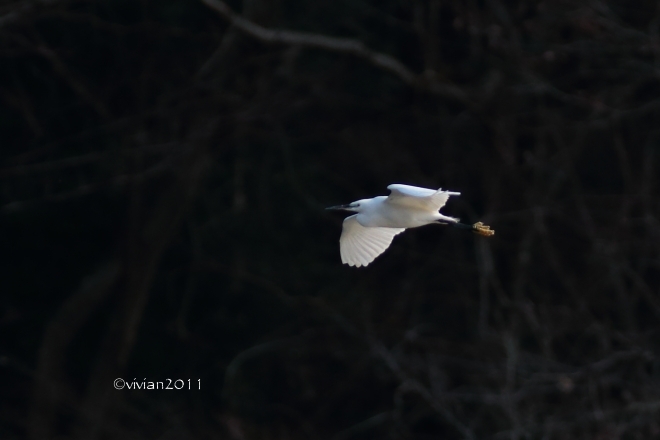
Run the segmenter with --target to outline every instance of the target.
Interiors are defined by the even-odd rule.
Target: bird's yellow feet
[[[491,230],[489,226],[485,225],[481,222],[476,222],[472,227],[474,233],[487,237],[492,236],[495,234],[495,230]]]

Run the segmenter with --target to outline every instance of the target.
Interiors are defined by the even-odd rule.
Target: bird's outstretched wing
[[[453,192],[423,188],[400,184],[390,184],[387,188],[392,191],[385,202],[406,207],[434,211],[437,211],[444,206],[448,199],[452,195],[461,195],[457,192]]]
[[[356,218],[357,214],[345,218],[343,225],[342,233],[340,239],[340,251],[342,263],[357,267],[366,266],[369,264],[389,247],[394,237],[404,231],[404,228],[365,227],[359,224]]]

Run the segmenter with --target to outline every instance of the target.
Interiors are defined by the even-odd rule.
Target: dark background
[[[0,4],[0,246],[2,250],[0,312],[0,433],[2,439],[589,439],[660,439],[660,282],[658,179],[660,160],[660,7],[651,1],[253,0],[222,2],[215,0],[13,0]],[[467,223],[482,221],[497,231],[492,239],[433,225],[404,233],[367,269],[342,266],[337,245],[343,216],[322,208],[384,193],[391,182],[461,191],[442,211]],[[134,381],[191,380],[193,390],[114,390],[114,378]]]

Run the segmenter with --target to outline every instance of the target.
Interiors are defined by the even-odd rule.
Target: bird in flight
[[[325,208],[329,210],[343,210],[357,213],[346,218],[343,223],[342,233],[340,237],[340,251],[342,263],[359,267],[368,265],[389,247],[394,237],[407,229],[435,223],[451,225],[458,228],[470,230],[480,235],[493,236],[495,232],[480,222],[471,225],[460,223],[459,219],[443,215],[439,211],[451,196],[457,196],[461,193],[430,189],[400,184],[392,184],[387,187],[391,192],[389,196],[379,196],[369,199],[362,199],[346,205],[341,205]]]

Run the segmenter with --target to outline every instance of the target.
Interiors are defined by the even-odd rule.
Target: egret
[[[460,223],[459,219],[443,215],[439,211],[451,196],[459,196],[459,192],[436,190],[401,184],[392,184],[387,187],[391,192],[389,196],[379,196],[369,199],[362,199],[346,205],[333,206],[325,209],[332,210],[342,210],[358,213],[345,218],[340,239],[340,251],[342,263],[358,267],[367,266],[389,247],[394,237],[409,228],[413,228],[435,223],[451,225],[458,228],[469,230],[484,236],[493,236],[495,232],[481,222],[471,225]]]

